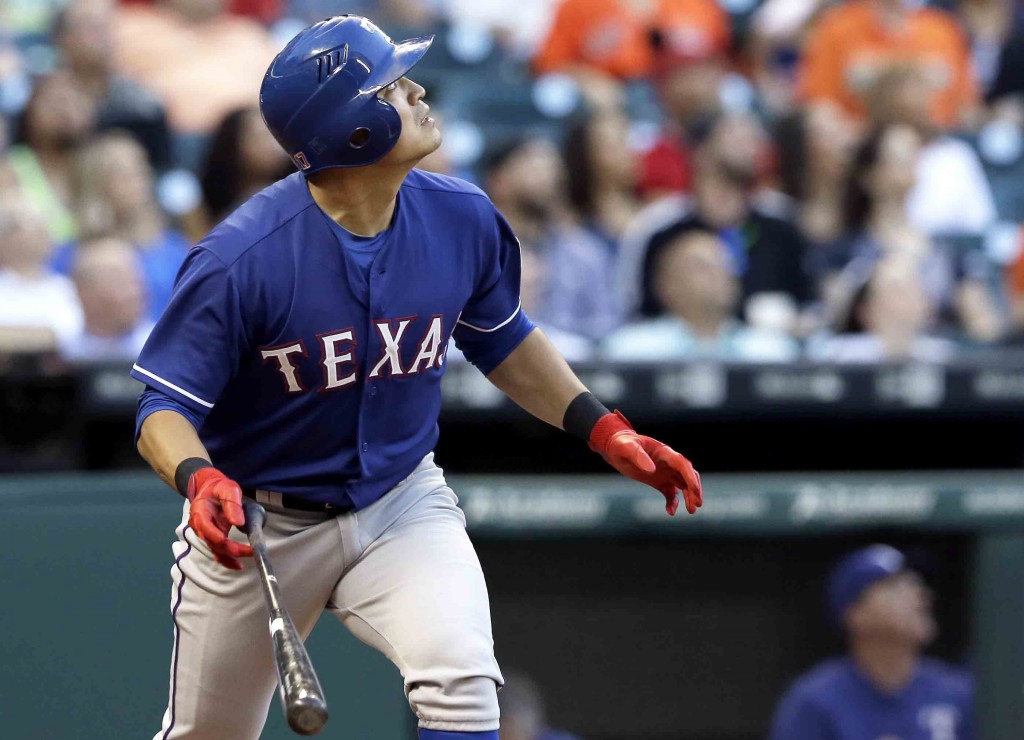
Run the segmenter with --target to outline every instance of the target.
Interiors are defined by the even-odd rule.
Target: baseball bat
[[[267,512],[259,504],[247,501],[243,505],[245,516],[245,528],[261,578],[261,582],[270,615],[269,625],[279,683],[279,694],[287,721],[292,730],[301,735],[315,735],[325,727],[328,717],[327,705],[317,676],[303,642],[282,600],[280,589],[269,558],[263,530]]]

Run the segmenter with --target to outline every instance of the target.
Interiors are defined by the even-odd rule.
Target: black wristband
[[[563,429],[568,433],[589,443],[592,430],[600,418],[611,412],[591,392],[584,392],[579,395],[569,404],[563,419]]]
[[[177,466],[174,477],[175,487],[182,496],[187,498],[190,479],[194,473],[201,469],[208,467],[213,467],[212,463],[208,460],[198,457],[192,457],[184,460]]]

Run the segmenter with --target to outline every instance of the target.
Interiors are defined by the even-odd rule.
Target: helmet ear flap
[[[349,122],[349,126],[355,125],[345,139],[339,142],[340,146],[350,154],[344,158],[364,163],[369,163],[379,160],[391,150],[399,138],[402,126],[400,116],[393,106],[378,98],[359,122]]]
[[[364,166],[380,160],[392,149],[399,137],[402,128],[400,114],[390,105],[378,100],[374,97],[366,100],[363,109],[339,106],[317,121],[316,134],[308,139],[302,136],[295,137],[302,141],[300,148],[309,158],[310,167],[302,170],[308,173],[328,167]]]

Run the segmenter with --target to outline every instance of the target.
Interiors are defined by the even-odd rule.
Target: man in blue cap
[[[936,636],[937,627],[932,610],[932,594],[917,573],[908,569],[902,552],[885,545],[874,545],[847,555],[830,574],[827,589],[829,615],[847,634],[850,655],[825,661],[797,680],[782,699],[774,718],[770,740],[968,740],[973,737],[973,684],[964,671],[920,655]]]

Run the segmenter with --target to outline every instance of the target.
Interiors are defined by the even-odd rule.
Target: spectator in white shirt
[[[872,132],[862,143],[855,154],[848,174],[844,203],[846,236],[826,248],[818,249],[812,256],[823,287],[823,293],[831,324],[842,315],[855,291],[864,285],[875,266],[887,256],[906,258],[917,266],[924,290],[940,319],[976,342],[993,342],[1002,335],[1004,321],[991,288],[991,263],[980,247],[960,249],[948,239],[933,238],[911,222],[906,207],[907,197],[917,183],[917,165],[921,149],[921,137],[915,129],[903,124],[891,124]]]
[[[997,217],[992,191],[976,152],[966,142],[944,134],[935,126],[930,113],[932,90],[919,67],[911,64],[894,64],[878,77],[867,98],[870,116],[874,124],[881,127],[899,124],[910,126],[922,137],[922,143],[915,171],[916,183],[907,197],[908,216],[912,225],[929,236],[983,235]]]
[[[945,362],[955,355],[957,347],[952,341],[930,335],[928,331],[934,323],[935,310],[926,293],[920,273],[914,261],[905,255],[890,255],[878,263],[869,279],[856,294],[848,311],[843,333],[832,337],[813,339],[809,342],[808,356],[815,360],[845,363],[875,363],[891,361]]]
[[[796,341],[783,332],[749,327],[734,317],[740,294],[740,282],[730,264],[729,251],[719,237],[707,231],[687,230],[664,246],[656,256],[652,283],[653,297],[661,309],[661,317],[629,325],[611,334],[603,348],[605,357],[617,360],[644,361],[702,359],[747,362],[785,362],[796,358],[799,349]]]
[[[510,12],[509,0],[439,0],[439,4],[457,32],[465,32],[461,27],[466,26],[476,29],[485,29],[492,32],[514,58],[524,60],[530,58],[542,41],[550,26],[557,0],[517,0],[514,12]]]
[[[13,192],[7,191],[0,195],[0,339],[5,348],[12,350],[39,350],[52,349],[54,343],[81,331],[83,323],[82,310],[70,280],[53,272],[48,265],[52,247],[45,220],[40,212]]]
[[[114,238],[104,238],[81,244],[76,251],[72,274],[74,283],[84,314],[84,325],[80,333],[62,338],[58,345],[59,355],[71,362],[80,362],[114,360],[131,361],[137,357],[153,326],[153,322],[146,317],[144,279],[138,255],[133,246],[126,241]]]

